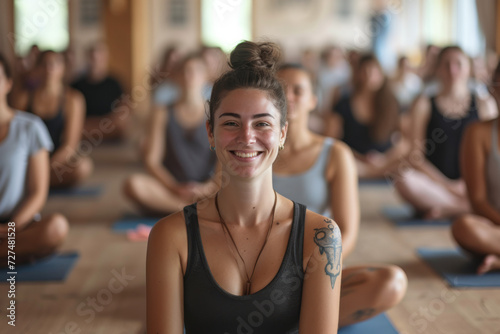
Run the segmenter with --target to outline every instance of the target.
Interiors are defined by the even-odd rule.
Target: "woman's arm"
[[[153,228],[149,236],[146,263],[147,333],[156,333],[182,334],[184,330],[183,316],[183,275],[181,250],[183,247],[187,250],[187,236],[182,213],[178,212],[159,221]]]
[[[484,217],[490,220],[495,224],[500,225],[500,212],[497,211],[490,205],[487,194],[486,164],[488,152],[486,148],[491,138],[491,126],[495,126],[489,122],[487,123],[478,123],[470,125],[465,132],[462,142],[460,159],[463,176],[467,186],[468,195],[473,209],[475,213]]]
[[[40,149],[38,152],[29,157],[27,174],[26,195],[12,216],[12,220],[16,223],[16,227],[20,229],[24,228],[33,218],[35,214],[40,212],[46,202],[49,186],[49,180],[50,176],[49,171],[49,155],[46,149]]]
[[[332,334],[338,333],[339,309],[342,263],[342,245],[340,229],[333,221],[308,211],[306,217],[306,227],[304,245],[304,254],[312,254],[304,259],[306,264],[302,295],[302,299],[299,326],[299,333]]]
[[[147,139],[146,140],[145,161],[146,167],[151,174],[168,189],[174,191],[178,185],[177,181],[167,169],[163,166],[162,161],[165,155],[166,147],[165,149],[166,140],[165,131],[168,117],[167,116],[168,110],[162,106],[156,106],[153,110]]]
[[[66,101],[64,105],[64,110],[65,126],[61,145],[51,158],[51,161],[58,161],[62,163],[69,163],[71,158],[76,155],[81,138],[82,131],[85,119],[85,101],[83,95],[76,90],[70,89],[66,94]]]
[[[498,108],[495,100],[492,96],[488,94],[487,96],[483,97],[477,97],[478,103],[478,111],[479,117],[481,121],[487,121],[495,118],[498,117]]]
[[[331,150],[330,155],[330,159],[327,172],[327,179],[329,180],[330,204],[330,209],[332,214],[342,233],[342,240],[344,257],[354,250],[358,234],[360,221],[360,214],[358,188],[358,180],[355,161],[350,149],[342,142],[336,141]]]

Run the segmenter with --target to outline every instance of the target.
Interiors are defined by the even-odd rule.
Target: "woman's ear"
[[[206,128],[208,136],[208,139],[211,147],[215,147],[215,142],[214,137],[213,130],[209,121],[208,119],[206,122]]]
[[[284,144],[286,140],[287,133],[288,127],[288,120],[282,128],[281,127],[280,136],[280,146],[284,145]]]

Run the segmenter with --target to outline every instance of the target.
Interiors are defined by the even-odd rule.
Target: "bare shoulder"
[[[341,140],[336,140],[333,144],[330,149],[329,156],[327,172],[327,179],[331,180],[337,175],[336,171],[343,170],[349,170],[355,173],[355,167],[354,156],[350,147]]]
[[[307,261],[306,256],[309,258],[313,253],[316,248],[322,249],[334,247],[341,247],[341,233],[337,224],[330,218],[313,212],[307,209],[305,221],[304,240],[304,260]]]
[[[429,97],[424,94],[420,94],[415,100],[412,106],[412,111],[411,109],[412,114],[418,117],[424,117],[430,113],[431,107],[431,103]]]
[[[467,127],[465,136],[466,136],[467,141],[478,141],[482,143],[485,142],[489,142],[491,134],[492,129],[494,125],[495,120],[490,120],[488,121],[476,122],[471,124]]]
[[[343,141],[336,139],[332,146],[331,145],[330,154],[330,161],[338,161],[338,159],[349,158],[353,156],[353,154],[351,148],[346,144]]]
[[[66,97],[72,101],[78,101],[76,102],[84,101],[84,97],[82,93],[79,91],[70,87],[69,86],[66,90]]]
[[[179,250],[187,246],[187,237],[185,219],[183,211],[178,211],[158,221],[153,227],[149,236],[148,247],[159,247],[163,249],[167,247],[170,249],[175,248]]]
[[[477,100],[478,106],[478,112],[481,120],[490,120],[495,118],[498,117],[498,108],[495,99],[489,94],[476,94],[475,96]]]
[[[79,91],[72,88],[67,88],[65,95],[67,106],[69,103],[69,105],[74,107],[78,107],[79,110],[83,110],[85,105],[85,100],[83,94]]]

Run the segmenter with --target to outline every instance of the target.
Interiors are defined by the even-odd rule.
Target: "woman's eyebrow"
[[[274,116],[269,113],[260,113],[262,114],[257,114],[252,117],[252,118],[256,119],[254,118],[268,117],[275,118]],[[241,117],[239,114],[235,113],[224,113],[219,116],[219,118],[220,118],[224,116],[230,117],[241,118]]]

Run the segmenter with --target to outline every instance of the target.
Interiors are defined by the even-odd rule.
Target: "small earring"
[[[216,148],[215,150],[215,147],[212,147],[210,144],[210,151],[215,152]]]
[[[279,147],[279,151],[282,151],[284,148],[284,144],[281,144]]]

